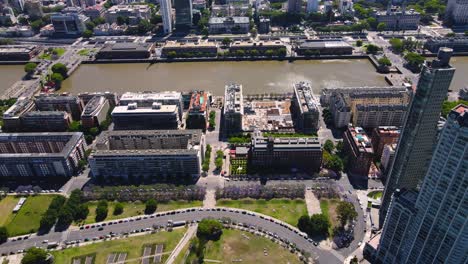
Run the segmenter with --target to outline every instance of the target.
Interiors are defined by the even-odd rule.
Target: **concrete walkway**
[[[215,193],[216,191],[212,189],[208,189],[206,192],[204,201],[203,202],[203,207],[206,208],[212,208],[216,206],[216,202]]]
[[[321,214],[320,202],[319,201],[315,196],[311,190],[306,190],[305,195],[305,200],[309,216],[313,215],[314,214]]]
[[[181,252],[187,244],[188,243],[189,243],[192,238],[196,233],[198,225],[196,224],[191,226],[190,226],[184,236],[179,242],[174,249],[166,262],[166,264],[173,264],[178,255],[186,252]]]

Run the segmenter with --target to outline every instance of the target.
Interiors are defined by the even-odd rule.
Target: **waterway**
[[[9,88],[17,81],[21,80],[25,73],[24,72],[24,66],[22,65],[0,65],[0,94],[7,90]]]
[[[170,90],[187,91],[195,89],[208,90],[217,95],[223,95],[225,83],[236,82],[242,84],[244,88],[244,94],[267,93],[277,93],[292,92],[291,83],[299,81],[310,81],[315,92],[319,92],[322,87],[370,85],[386,85],[383,77],[375,72],[374,68],[366,58],[358,60],[344,60],[300,61],[291,62],[283,61],[259,61],[253,62],[249,61],[235,62],[197,62],[146,64],[94,64],[82,65],[63,83],[61,91],[67,91],[75,94],[81,92],[108,91],[120,93],[127,91],[161,91]]]

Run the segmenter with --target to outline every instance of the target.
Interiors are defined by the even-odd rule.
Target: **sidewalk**
[[[166,264],[173,264],[178,255],[186,252],[181,252],[187,244],[188,243],[189,243],[192,238],[196,233],[198,225],[196,224],[191,226],[190,226],[184,236],[179,242],[174,249],[166,262]]]
[[[320,203],[311,190],[306,190],[305,193],[305,200],[309,216],[313,215],[314,214],[321,214],[322,212],[320,207]]]

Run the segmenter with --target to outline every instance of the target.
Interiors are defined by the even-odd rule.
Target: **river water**
[[[225,83],[236,82],[243,84],[245,94],[250,94],[270,92],[292,92],[291,83],[304,80],[311,82],[316,94],[322,87],[345,86],[361,86],[386,85],[382,76],[376,73],[374,67],[365,59],[360,60],[345,60],[301,61],[289,62],[285,61],[231,62],[202,62],[184,63],[136,64],[95,64],[81,65],[63,84],[62,91],[66,91],[76,94],[81,92],[110,91],[120,93],[128,91],[156,91],[173,90],[186,91],[196,89],[212,91],[216,95],[223,95]],[[454,57],[451,62],[457,69],[451,88],[452,90],[457,91],[462,87],[468,85],[468,57]],[[23,66],[0,66],[0,92],[4,91],[24,75]]]

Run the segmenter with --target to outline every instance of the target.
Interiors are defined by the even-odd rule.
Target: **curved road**
[[[332,250],[326,250],[314,245],[305,238],[301,236],[297,229],[275,219],[248,211],[232,208],[219,208],[207,209],[193,208],[174,211],[174,215],[167,212],[157,213],[150,217],[145,218],[141,217],[132,217],[132,221],[124,222],[105,226],[103,230],[99,231],[97,227],[86,229],[78,229],[75,227],[63,232],[51,232],[43,236],[32,235],[27,240],[15,241],[10,240],[0,246],[0,254],[6,254],[26,249],[33,246],[44,246],[43,240],[47,240],[50,242],[58,242],[71,241],[80,239],[82,241],[86,238],[91,239],[95,237],[103,236],[107,235],[111,232],[119,234],[137,229],[151,228],[154,225],[166,226],[168,220],[179,221],[194,221],[209,217],[218,219],[225,218],[230,218],[233,222],[246,224],[272,233],[283,239],[295,244],[299,249],[310,253],[312,257],[321,263],[343,263],[344,258],[336,252]],[[105,222],[117,222],[118,220]],[[135,219],[142,218],[139,220]]]

